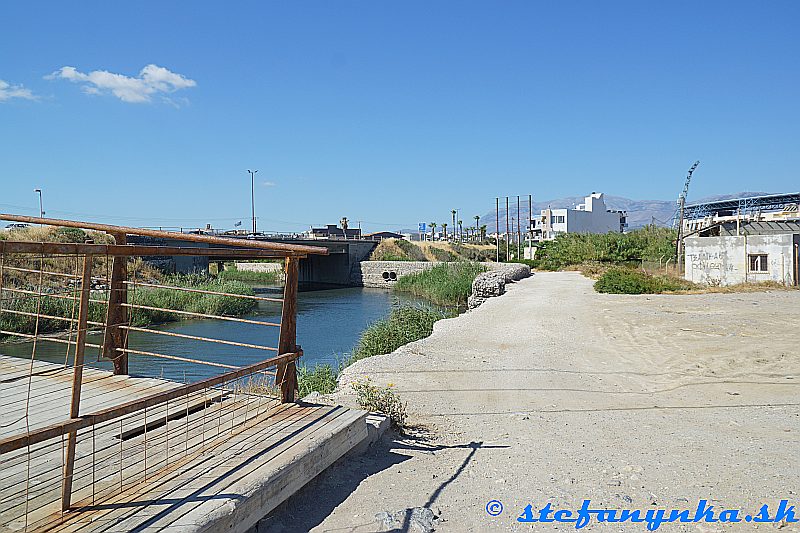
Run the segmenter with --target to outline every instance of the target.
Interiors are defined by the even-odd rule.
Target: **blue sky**
[[[412,227],[419,221],[448,221],[451,208],[461,208],[465,220],[493,209],[494,196],[532,193],[537,200],[599,192],[639,199],[675,199],[689,164],[700,158],[689,199],[744,190],[795,191],[800,160],[800,47],[798,2],[485,1],[391,2],[346,1],[294,2],[26,2],[3,2],[0,19],[0,210],[31,214],[39,212],[34,187],[42,187],[47,215],[143,226],[213,225],[227,227],[250,216],[250,184],[246,168],[259,168],[255,202],[262,230],[299,230],[348,217],[370,229]]]

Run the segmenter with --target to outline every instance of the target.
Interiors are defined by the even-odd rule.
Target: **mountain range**
[[[604,195],[604,199],[608,209],[627,211],[629,230],[655,222],[658,226],[669,226],[677,208],[677,200],[635,200],[618,196]],[[538,214],[542,209],[553,208],[572,208],[584,202],[585,197],[574,196],[544,201],[536,201],[532,202],[534,214]],[[733,194],[712,196],[687,202],[687,204],[703,203],[736,198],[768,195],[773,193],[744,191]],[[481,225],[486,224],[489,233],[494,233],[496,225],[496,212],[490,212],[483,215],[480,220]],[[528,197],[520,197],[520,219],[524,228],[528,213]],[[501,232],[505,231],[506,220],[504,199],[501,197],[500,216],[500,224]],[[516,196],[509,200],[510,216],[516,225],[517,209]],[[474,224],[474,219],[463,220],[465,226]]]

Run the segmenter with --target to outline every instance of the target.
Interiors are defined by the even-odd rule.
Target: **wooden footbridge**
[[[273,508],[367,436],[366,413],[346,408],[296,403],[296,365],[303,352],[296,341],[297,261],[310,254],[326,254],[326,249],[309,246],[183,234],[89,223],[0,214],[0,219],[103,232],[104,242],[25,242],[0,239],[0,339],[17,339],[30,345],[30,358],[5,357],[0,342],[0,531],[248,531]],[[180,256],[283,258],[287,279],[282,299],[167,285],[138,275],[136,257]],[[245,323],[279,330],[277,346],[187,335],[150,328],[137,322],[137,312],[144,312]],[[146,291],[194,292],[209,296],[278,302],[282,309],[280,323],[142,304]],[[129,357],[161,358],[193,364],[208,364],[218,372],[210,378],[188,383],[128,375]],[[198,344],[193,357],[138,349],[129,342],[129,332],[178,336]],[[267,352],[269,357],[257,363],[239,367],[202,357],[217,344]],[[187,246],[147,246],[126,244],[129,234],[186,241]],[[37,348],[48,342],[64,346],[64,364],[37,360]],[[86,342],[89,331],[102,332],[102,343]],[[102,361],[113,363],[113,372],[92,367]],[[190,247],[200,241],[209,247]]]

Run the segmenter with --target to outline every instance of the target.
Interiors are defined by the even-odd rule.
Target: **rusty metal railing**
[[[0,240],[0,316],[14,316],[23,327],[0,327],[0,335],[31,343],[31,355],[25,371],[0,376],[0,410],[7,419],[0,421],[0,529],[30,530],[59,519],[67,512],[126,491],[181,464],[262,419],[279,403],[293,402],[297,386],[296,361],[303,354],[296,341],[296,309],[299,260],[309,254],[327,254],[323,248],[88,223],[0,214],[2,220],[93,230],[110,235],[114,244],[41,242]],[[280,298],[179,286],[141,278],[129,268],[134,257],[192,256],[222,258],[282,258],[285,262],[285,287]],[[171,291],[280,304],[280,322],[274,322],[137,303],[137,291]],[[156,358],[180,363],[205,365],[223,373],[185,384],[157,380],[140,389],[124,381],[115,381],[110,391],[94,386],[105,378],[90,366],[97,361],[112,362],[114,376],[128,375],[130,356]],[[277,346],[168,331],[134,324],[135,312],[156,312],[278,330]],[[204,347],[216,345],[272,353],[272,357],[244,366],[130,346],[131,333],[195,342]],[[37,361],[37,350],[44,342],[65,345],[64,364],[54,369]],[[205,244],[210,247],[128,245],[128,234]],[[53,419],[49,412],[69,406],[64,417]],[[113,390],[114,384],[131,390],[124,398]],[[96,361],[87,360],[87,348],[97,352]],[[102,336],[102,342],[88,342],[89,335]]]

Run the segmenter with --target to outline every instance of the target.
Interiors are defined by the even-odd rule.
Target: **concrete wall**
[[[209,261],[208,257],[194,256],[173,256],[169,257],[155,256],[150,257],[144,257],[143,260],[155,267],[169,273],[180,273],[187,274],[208,272]],[[160,239],[138,236],[128,236],[128,244],[137,244],[151,246],[172,246],[202,248],[209,248],[208,244],[183,241],[176,239]]]
[[[299,271],[300,282],[304,284],[315,285],[313,284],[325,285],[348,286],[353,284],[353,272],[358,269],[358,264],[367,259],[377,245],[377,241],[342,241],[343,248],[339,250],[332,250],[328,256],[312,255],[300,260]]]
[[[566,228],[567,232],[574,233],[597,233],[620,232],[620,214],[618,213],[603,211],[590,211],[570,210],[567,216]]]
[[[352,284],[357,286],[387,288],[392,286],[401,276],[424,271],[442,263],[439,262],[403,261],[362,261],[354,268],[351,280]],[[501,270],[508,278],[509,282],[529,276],[531,271],[527,266],[515,263],[488,263],[481,263],[490,270]]]
[[[798,235],[776,235],[724,236],[720,237],[689,237],[684,240],[685,248],[685,279],[698,283],[717,285],[730,285],[749,282],[773,281],[789,285],[795,284],[796,258],[795,246],[798,242]],[[767,254],[768,272],[754,272],[749,270],[749,254]]]
[[[435,262],[403,261],[360,261],[354,268],[352,272],[351,281],[353,285],[368,287],[389,287],[395,283],[400,276],[423,271],[431,268],[441,263]]]

